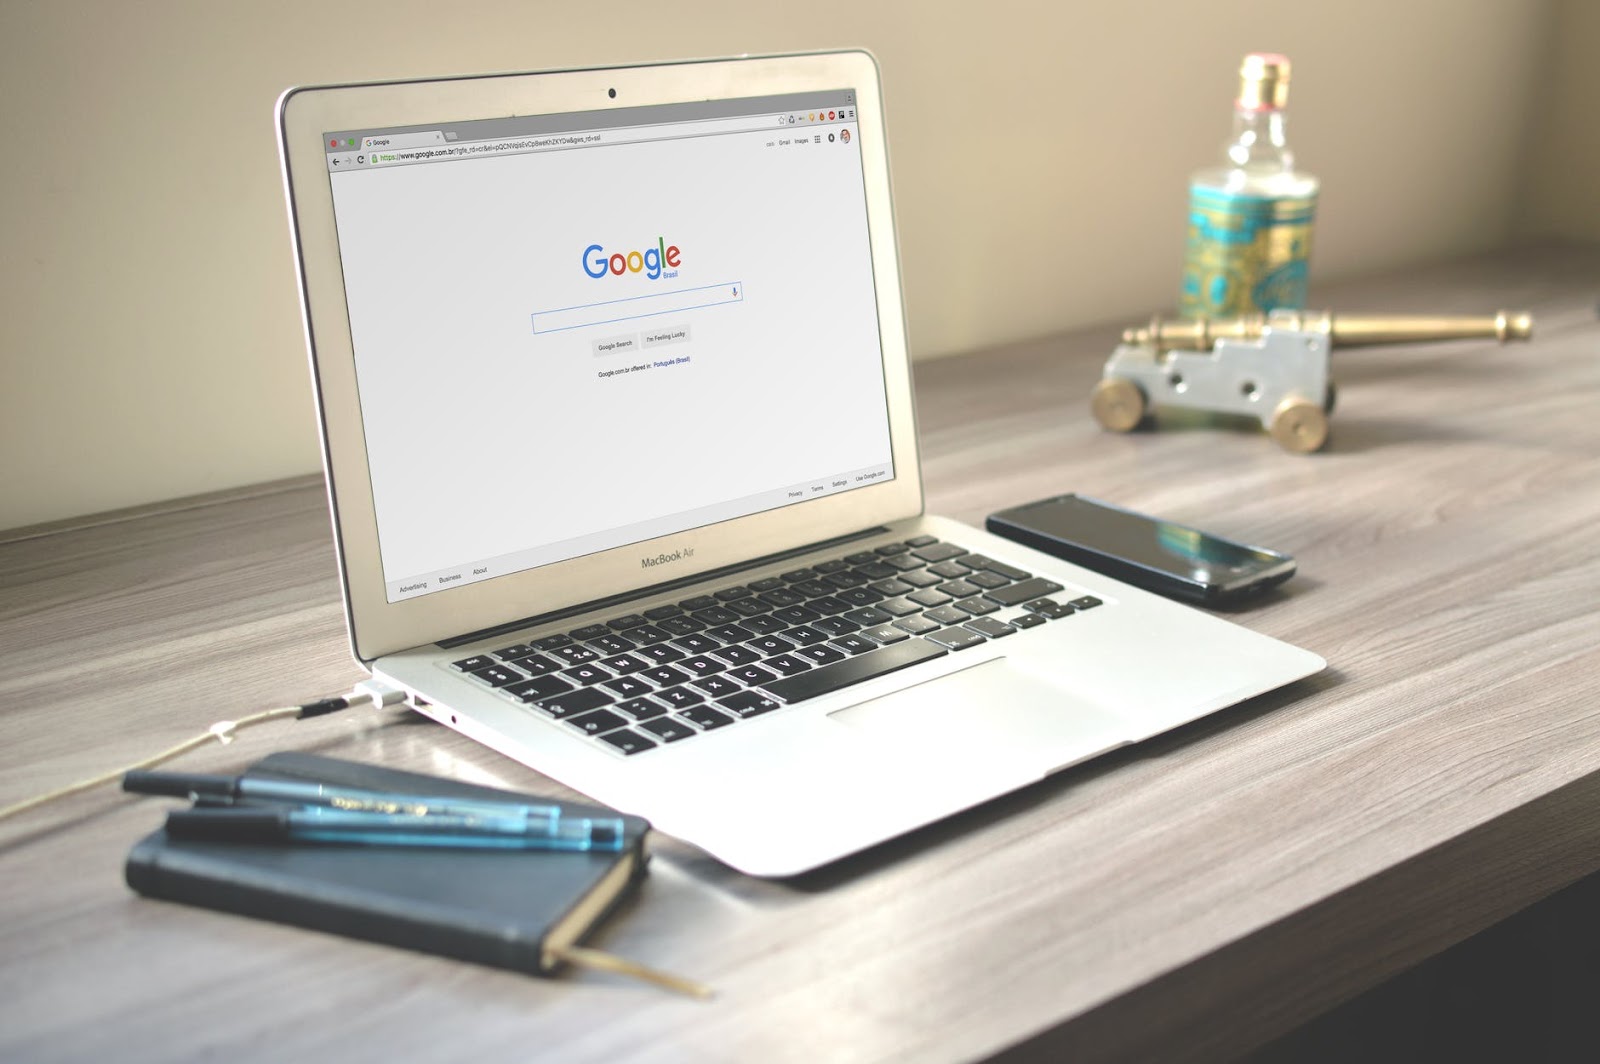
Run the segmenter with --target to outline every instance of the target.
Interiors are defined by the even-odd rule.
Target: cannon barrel
[[[1476,338],[1493,338],[1503,342],[1512,339],[1526,340],[1532,336],[1532,317],[1526,312],[1500,311],[1491,316],[1384,316],[1355,314],[1337,315],[1331,311],[1310,312],[1278,310],[1266,315],[1251,315],[1234,318],[1165,320],[1157,315],[1147,326],[1125,329],[1122,342],[1166,350],[1210,350],[1217,340],[1258,340],[1266,327],[1328,335],[1332,347],[1437,341]]]

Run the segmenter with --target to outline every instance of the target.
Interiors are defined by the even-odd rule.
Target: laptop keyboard
[[[1100,606],[1101,600],[1087,594],[1067,599],[1063,585],[927,535],[634,613],[455,661],[449,667],[626,755],[638,754],[883,675]]]

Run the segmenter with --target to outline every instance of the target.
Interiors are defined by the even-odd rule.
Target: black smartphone
[[[1147,590],[1209,605],[1229,605],[1288,580],[1296,570],[1294,558],[1284,553],[1240,543],[1083,496],[1068,493],[990,514],[985,525],[991,532]]]

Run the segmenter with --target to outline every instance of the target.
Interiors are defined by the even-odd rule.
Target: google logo
[[[665,245],[664,239],[658,237],[658,244],[641,252],[637,250],[613,253],[608,257],[602,245],[593,243],[585,249],[582,258],[583,268],[587,275],[595,279],[601,279],[608,273],[618,276],[628,273],[644,272],[650,279],[660,279],[664,266],[674,269],[680,267],[680,249],[675,245]]]

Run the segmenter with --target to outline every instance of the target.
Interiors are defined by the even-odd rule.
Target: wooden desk
[[[666,838],[640,898],[598,937],[605,948],[712,982],[722,996],[701,1005],[603,974],[541,980],[134,897],[120,881],[122,856],[164,808],[103,790],[0,826],[0,1059],[425,1059],[608,1061],[961,1060],[986,1056],[1207,1058],[1248,1048],[1600,867],[1600,334],[1595,305],[1600,250],[1543,248],[1324,288],[1318,299],[1345,310],[1480,313],[1504,307],[1534,310],[1539,330],[1531,346],[1468,342],[1336,354],[1340,401],[1327,454],[1290,457],[1261,435],[1209,429],[1112,436],[1092,423],[1086,399],[1116,333],[1109,327],[918,367],[929,509],[976,522],[997,507],[1071,488],[1292,551],[1302,575],[1237,621],[1324,654],[1331,670],[795,882],[751,881]],[[143,756],[224,718],[346,689],[359,675],[347,655],[321,487],[305,479],[44,530],[0,544],[0,701],[8,739],[0,753],[0,803]],[[293,747],[561,795],[556,784],[421,719],[393,709],[269,727],[187,758],[193,770],[232,771],[273,749]]]

